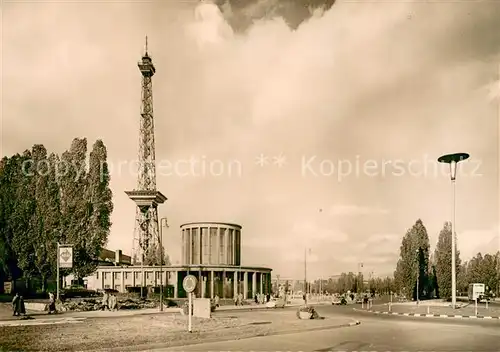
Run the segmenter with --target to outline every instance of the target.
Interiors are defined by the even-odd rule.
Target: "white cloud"
[[[500,250],[500,228],[492,228],[484,230],[473,230],[457,231],[457,237],[458,245],[461,255],[461,260],[468,260],[480,252],[484,255],[485,253],[493,254]]]
[[[393,234],[375,234],[371,236],[364,242],[368,244],[374,243],[385,242],[397,242],[401,241],[401,235]]]
[[[500,80],[499,80],[487,85],[487,87],[486,88],[488,92],[488,99],[491,101],[499,101],[500,99]]]
[[[353,216],[366,215],[379,214],[381,215],[390,213],[387,209],[377,208],[366,207],[354,205],[334,205],[330,210],[330,214],[336,216]]]
[[[333,227],[329,228],[320,225],[313,221],[304,220],[293,223],[292,232],[295,235],[293,236],[301,239],[298,241],[306,245],[308,244],[313,245],[317,243],[343,243],[349,240],[349,236],[343,232],[338,230]]]

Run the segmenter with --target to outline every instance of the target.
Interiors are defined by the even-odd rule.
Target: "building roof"
[[[232,223],[222,222],[206,221],[204,222],[191,222],[185,223],[180,225],[180,228],[192,225],[201,225],[205,224],[222,225],[226,225],[236,227],[240,229],[242,229],[242,226],[238,224]]]

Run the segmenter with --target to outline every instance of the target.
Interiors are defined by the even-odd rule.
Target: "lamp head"
[[[453,154],[450,154],[444,155],[438,158],[438,162],[450,164],[450,175],[451,181],[455,181],[457,173],[457,167],[459,162],[467,159],[471,156],[470,155],[466,153],[457,153]]]

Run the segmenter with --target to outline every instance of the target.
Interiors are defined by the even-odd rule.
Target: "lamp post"
[[[416,250],[417,256],[417,273],[416,290],[416,303],[418,306],[419,302],[419,286],[420,268],[420,249],[418,249]]]
[[[160,219],[159,228],[159,235],[160,257],[160,311],[164,311],[163,302],[163,257],[164,259],[163,250],[163,246],[162,242],[163,234],[163,227],[165,226],[168,228],[167,218],[162,218]],[[164,222],[165,220],[165,224],[164,226]]]
[[[466,153],[456,153],[454,154],[450,154],[444,155],[438,158],[438,162],[442,163],[446,163],[450,165],[450,175],[452,186],[452,225],[451,223],[452,233],[452,308],[455,309],[456,307],[456,227],[455,223],[456,211],[456,180],[458,163],[467,159],[471,156]]]
[[[305,248],[304,255],[304,300],[306,306],[307,304],[307,248]]]

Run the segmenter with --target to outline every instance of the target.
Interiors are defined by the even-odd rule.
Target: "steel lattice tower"
[[[155,149],[154,123],[152,78],[156,70],[151,58],[148,53],[148,43],[146,38],[145,54],[137,64],[142,75],[142,96],[140,126],[138,169],[137,191],[156,191]],[[158,247],[158,213],[156,207],[149,207],[148,210],[137,207],[135,221],[135,225],[132,252],[132,259],[135,264],[142,261],[143,257],[150,251]]]

